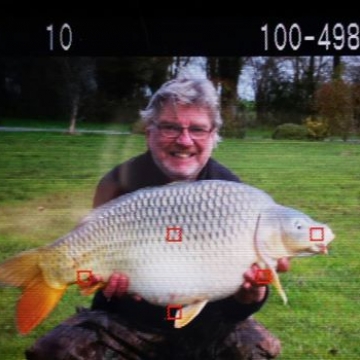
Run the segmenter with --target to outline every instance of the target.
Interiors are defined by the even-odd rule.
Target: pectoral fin
[[[279,277],[276,271],[277,259],[281,258],[280,254],[284,256],[288,255],[280,240],[281,238],[281,229],[279,229],[278,224],[271,216],[269,220],[265,213],[264,216],[258,215],[254,240],[255,250],[257,251],[258,259],[258,264],[262,267],[270,269],[272,276],[272,280],[271,282],[277,290],[285,305],[287,304],[288,300],[285,292],[281,285]]]
[[[175,328],[181,328],[185,326],[191,322],[202,310],[205,306],[209,300],[205,300],[201,301],[188,305],[177,311],[176,316],[175,325],[174,323]]]
[[[271,268],[272,276],[272,283],[277,290],[280,296],[283,300],[284,304],[287,305],[288,301],[287,296],[282,286],[278,275],[275,269]]]

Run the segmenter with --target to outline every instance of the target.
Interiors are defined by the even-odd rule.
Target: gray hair
[[[172,80],[165,82],[154,94],[150,100],[148,105],[144,110],[140,111],[141,118],[145,126],[149,125],[157,119],[164,105],[169,102],[184,105],[195,105],[207,109],[213,125],[218,131],[222,124],[222,119],[220,114],[219,97],[214,86],[210,80],[203,78],[202,79],[190,78],[181,76]]]

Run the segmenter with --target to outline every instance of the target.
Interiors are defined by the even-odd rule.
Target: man
[[[102,178],[97,187],[94,199],[95,208],[118,196],[144,187],[164,185],[173,181],[190,180],[219,179],[240,182],[239,178],[229,170],[211,158],[212,152],[220,138],[218,132],[222,123],[219,108],[219,100],[215,88],[208,79],[188,79],[184,77],[166,82],[153,96],[145,110],[140,113],[145,126],[148,151],[117,166]],[[237,326],[263,306],[268,294],[268,287],[258,286],[255,281],[257,266],[253,265],[244,275],[244,279],[239,279],[239,291],[231,297],[208,304],[196,319],[183,329],[173,329],[173,322],[166,319],[166,308],[152,305],[135,296],[131,297],[126,292],[129,280],[124,274],[114,274],[103,291],[96,293],[92,306],[92,314],[102,314],[119,328],[110,330],[108,323],[105,327],[114,339],[105,341],[105,347],[114,342],[112,359],[241,359],[250,355],[243,352],[237,337],[242,330]],[[278,265],[279,271],[288,269],[288,264],[284,258]],[[74,359],[80,358],[81,349],[77,348],[72,353]],[[106,351],[102,349],[98,358],[104,358]],[[54,342],[53,337],[46,337],[48,343]],[[100,277],[94,276],[94,281],[101,281]],[[97,358],[87,355],[88,359]]]

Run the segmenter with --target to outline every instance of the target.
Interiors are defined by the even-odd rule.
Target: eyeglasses
[[[199,140],[206,139],[213,130],[215,128],[213,127],[210,129],[206,129],[200,126],[196,126],[182,127],[178,125],[174,124],[162,123],[158,124],[156,123],[152,123],[159,131],[161,136],[172,139],[178,138],[182,133],[184,129],[188,129],[187,130],[191,139],[195,140]]]

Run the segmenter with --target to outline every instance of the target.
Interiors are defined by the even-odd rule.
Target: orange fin
[[[60,289],[56,289],[48,286],[42,276],[36,278],[25,288],[17,304],[17,325],[18,331],[22,334],[27,334],[44,320],[55,307],[63,295],[67,288],[67,285]]]
[[[34,277],[41,276],[41,270],[38,265],[41,250],[36,249],[34,250],[24,251],[0,264],[0,284],[5,285],[20,287],[26,286]]]
[[[22,288],[22,294],[17,305],[17,325],[18,331],[22,334],[26,334],[43,321],[54,308],[66,290],[67,285],[58,285],[55,287],[49,286],[44,277],[43,270],[39,265],[43,256],[51,256],[51,252],[47,249],[43,248],[38,248],[31,250],[22,252],[0,264],[0,284],[18,287]]]

